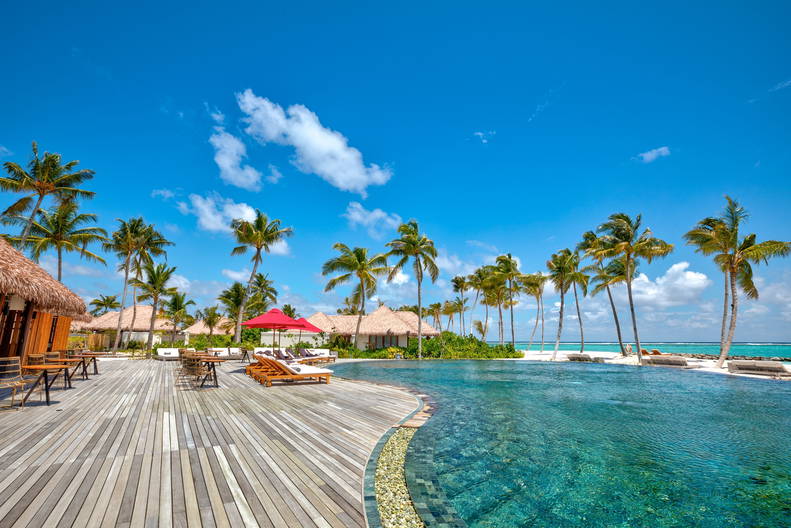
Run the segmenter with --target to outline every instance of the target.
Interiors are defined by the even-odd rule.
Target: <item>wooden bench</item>
[[[583,362],[604,363],[604,358],[596,358],[591,356],[587,354],[577,353],[568,353],[566,356],[569,361],[576,362]]]
[[[791,371],[788,370],[783,362],[779,361],[743,360],[730,360],[728,363],[728,369],[729,373],[740,374],[746,374],[764,376],[768,376],[776,379],[791,378]]]
[[[687,358],[680,356],[662,355],[660,356],[653,356],[643,357],[642,361],[642,365],[647,366],[655,366],[679,368],[689,369],[694,368],[699,368],[700,365],[688,363]]]

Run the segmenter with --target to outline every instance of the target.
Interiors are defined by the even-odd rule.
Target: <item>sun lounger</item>
[[[286,381],[315,380],[320,383],[323,380],[329,384],[332,371],[327,369],[323,369],[307,365],[286,364],[285,362],[272,359],[260,355],[257,356],[260,366],[255,366],[250,369],[250,375],[255,379],[266,386],[271,387],[273,381]]]
[[[662,354],[658,356],[654,355],[643,357],[642,364],[645,366],[656,366],[680,368],[688,369],[693,368],[698,368],[700,365],[688,363],[687,358],[680,356],[674,356]]]
[[[593,357],[587,354],[577,353],[568,353],[566,358],[570,361],[575,362],[588,362],[603,363],[605,359]]]
[[[155,357],[154,355],[155,359],[167,361],[174,361],[179,359],[179,348],[158,348]],[[194,352],[196,349],[185,349]]]
[[[764,376],[768,376],[776,379],[791,378],[791,371],[785,366],[784,362],[778,361],[752,360],[728,360],[728,372],[736,374],[747,374]]]

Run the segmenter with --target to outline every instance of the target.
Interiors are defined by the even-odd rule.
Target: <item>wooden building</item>
[[[0,357],[21,356],[24,364],[26,354],[65,350],[67,347],[71,321],[76,318],[87,319],[85,303],[81,298],[51,276],[39,266],[12,247],[4,239],[0,238],[0,329]]]

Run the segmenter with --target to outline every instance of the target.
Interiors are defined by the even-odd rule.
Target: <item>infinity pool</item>
[[[433,474],[448,501],[469,527],[786,527],[791,526],[791,383],[658,368],[512,361],[380,361],[333,365],[336,375],[402,385],[431,394],[438,402],[437,412],[412,440],[415,450],[432,455],[419,463],[428,475]],[[409,485],[414,498],[423,500],[424,480],[413,477]]]

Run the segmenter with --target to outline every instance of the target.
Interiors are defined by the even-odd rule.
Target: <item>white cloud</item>
[[[177,274],[173,274],[167,284],[168,287],[174,287],[180,292],[185,293],[189,293],[191,288],[191,281],[182,275]]]
[[[207,113],[216,124],[222,125],[225,121],[225,116],[220,110],[215,107],[212,109],[207,102],[204,102],[204,107]]]
[[[365,165],[361,152],[348,144],[347,138],[340,133],[325,127],[320,122],[318,116],[303,105],[293,105],[284,110],[281,106],[265,98],[256,96],[252,90],[248,89],[237,95],[238,106],[247,115],[244,120],[248,125],[245,131],[263,144],[273,142],[280,145],[293,147],[295,151],[294,165],[302,172],[315,174],[339,189],[358,193],[365,197],[367,187],[371,185],[382,185],[388,181],[392,175],[391,169],[374,164]]]
[[[480,248],[485,250],[488,252],[499,252],[496,246],[481,241],[475,240],[467,240],[466,243],[471,246]]]
[[[268,168],[270,172],[269,176],[267,176],[267,180],[271,183],[277,183],[283,176],[282,174],[276,166],[272,164],[268,164]]]
[[[215,150],[214,160],[220,169],[220,178],[227,183],[247,190],[256,191],[260,190],[261,173],[251,166],[242,164],[242,160],[247,157],[246,148],[242,141],[225,131],[223,127],[214,127],[215,133],[210,136],[209,141]]]
[[[666,146],[662,146],[637,155],[642,163],[650,163],[661,157],[665,157],[671,154],[670,148]]]
[[[399,270],[389,283],[399,286],[406,284],[410,280],[410,276],[404,273],[403,271]]]
[[[450,276],[465,275],[471,274],[476,268],[474,264],[464,261],[454,254],[450,254],[444,250],[440,250],[435,260],[436,263],[439,268],[441,273],[446,274]]]
[[[236,203],[232,199],[224,198],[217,193],[211,193],[205,197],[192,193],[188,197],[190,203],[180,202],[176,205],[182,214],[191,214],[197,216],[199,227],[204,230],[214,232],[231,232],[230,224],[233,219],[240,218],[251,221],[255,218],[255,210],[246,203]]]
[[[271,246],[269,253],[274,255],[285,256],[290,255],[291,251],[289,246],[286,240],[282,240],[277,242]]]
[[[773,92],[781,90],[786,88],[791,87],[791,79],[789,79],[784,81],[777,84],[771,88],[770,87],[769,92]]]
[[[236,270],[224,269],[221,271],[222,275],[234,281],[243,282],[248,281],[251,271],[247,268],[237,271]]]
[[[702,293],[712,282],[705,274],[688,270],[690,264],[686,262],[678,262],[670,267],[663,276],[658,277],[653,281],[643,273],[639,274],[632,284],[635,303],[641,307],[665,308],[692,304],[698,302]],[[620,287],[616,289],[622,301],[625,301],[625,288]]]
[[[158,197],[164,200],[172,199],[175,195],[175,193],[168,189],[165,188],[161,189],[156,189],[152,190],[151,195],[152,198],[156,198]]]
[[[0,145],[0,157],[4,157],[13,155],[13,152],[6,147],[2,145]]]
[[[63,260],[62,265],[62,273],[64,277],[73,276],[94,276],[101,275],[102,271],[94,267],[91,267],[79,264],[72,264]],[[45,255],[39,260],[39,265],[54,277],[57,277],[57,258],[53,255]]]
[[[479,139],[482,144],[487,144],[492,136],[496,135],[496,131],[477,131],[472,134]]]
[[[342,216],[347,218],[350,227],[355,227],[360,224],[365,227],[368,233],[372,238],[379,239],[384,235],[386,231],[397,229],[402,222],[401,217],[394,213],[387,213],[380,209],[368,210],[363,207],[359,202],[350,202],[347,207],[346,211]]]

